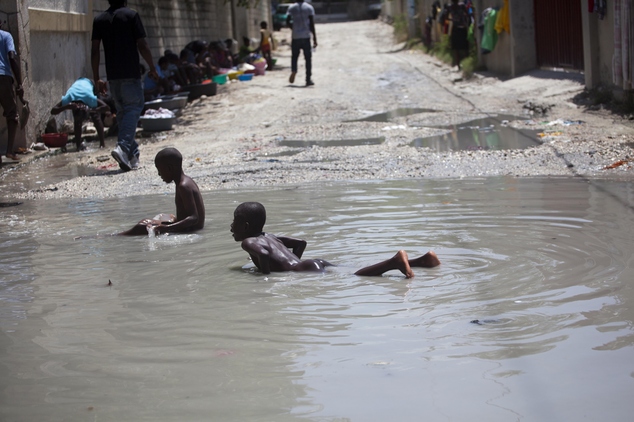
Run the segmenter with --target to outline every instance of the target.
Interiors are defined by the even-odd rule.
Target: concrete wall
[[[394,19],[407,13],[407,4],[406,0],[387,0],[382,3],[382,9],[381,18],[391,23]]]
[[[18,133],[15,147],[26,147],[36,140],[50,116],[50,109],[61,97],[74,80],[83,76],[92,77],[90,62],[90,41],[93,16],[109,8],[107,0],[0,0],[0,20],[8,23],[2,27],[12,33],[20,59],[26,99],[30,102],[31,117],[25,131]],[[128,0],[128,7],[139,11],[148,35],[148,41],[156,62],[166,48],[178,52],[189,42],[196,39],[209,40],[225,39],[236,35],[240,38],[243,34],[259,39],[259,23],[263,20],[271,23],[271,1],[267,0],[252,1],[253,8],[235,7],[236,0]],[[0,118],[0,152],[6,150],[6,121]],[[101,75],[105,78],[105,66],[102,52]],[[71,117],[62,115],[60,119]]]
[[[228,38],[232,34],[231,11],[231,3],[220,0],[211,1],[197,0],[128,0],[128,7],[137,11],[140,15],[148,35],[147,40],[156,61],[162,55],[165,49],[170,49],[177,53],[190,41],[200,39],[207,41]],[[94,0],[94,12],[95,16],[108,8],[107,0]]]
[[[537,65],[537,58],[535,38],[535,22],[534,5],[533,0],[527,0],[518,2],[510,1],[510,25],[512,29],[510,35],[504,32],[498,38],[510,38],[511,46],[511,76],[515,77],[535,68]]]
[[[479,61],[489,70],[506,76],[515,77],[537,67],[534,21],[535,21],[533,0],[526,0],[519,2],[510,2],[510,19],[511,33],[501,32],[498,36],[498,41],[494,51],[485,55],[479,54]],[[503,4],[502,0],[480,0],[475,2],[477,17],[480,22],[482,11],[489,7],[501,7]],[[480,43],[482,33],[478,31],[477,38]]]
[[[242,37],[246,36],[256,40],[259,44],[260,36],[260,22],[266,21],[270,30],[272,30],[272,15],[271,2],[262,0],[256,5],[249,9],[237,6],[234,6],[235,14],[235,26],[232,34],[227,34],[233,36],[234,39],[241,43]]]
[[[30,40],[28,36],[30,27],[27,4],[27,0],[0,0],[0,19],[3,23],[2,28],[11,33],[14,40],[15,47],[19,58],[25,93],[25,98],[29,100],[30,72],[31,67],[30,58]],[[26,147],[31,133],[33,133],[33,125],[31,121],[28,126],[23,130],[18,128],[15,141],[15,148]],[[6,120],[0,117],[0,152],[6,151],[7,141],[7,133]]]
[[[605,18],[602,21],[597,14],[589,13],[587,9],[587,3],[581,0],[582,8],[582,20],[584,52],[585,82],[587,88],[592,88],[600,85],[607,86],[613,86],[613,73],[612,60],[614,52],[614,16],[612,3],[608,6]]]

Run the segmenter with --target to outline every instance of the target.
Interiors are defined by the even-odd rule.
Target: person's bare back
[[[182,157],[179,151],[173,148],[167,148],[156,154],[155,163],[160,177],[167,183],[175,182],[176,186],[175,198],[176,212],[176,218],[146,219],[142,220],[129,230],[117,234],[120,235],[148,235],[148,228],[152,229],[155,234],[189,232],[203,229],[205,221],[205,210],[202,196],[196,183],[182,171]]]
[[[322,271],[331,264],[325,260],[317,259],[300,260],[306,247],[306,241],[294,238],[269,234],[262,231],[266,218],[266,211],[262,204],[255,202],[247,202],[239,205],[234,212],[234,219],[231,225],[231,232],[235,240],[241,242],[241,246],[250,256],[257,268],[265,274],[273,272],[292,271]],[[400,250],[392,258],[358,270],[355,274],[365,276],[378,276],[390,270],[399,270],[408,278],[415,276],[410,267],[424,267],[431,268],[441,264],[433,250],[415,259],[409,260],[406,251]]]

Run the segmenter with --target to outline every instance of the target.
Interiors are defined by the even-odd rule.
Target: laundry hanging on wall
[[[495,31],[499,34],[505,31],[510,34],[509,0],[504,0],[504,4],[500,11],[499,11],[495,26]]]
[[[496,45],[498,37],[498,34],[495,29],[496,21],[497,23],[498,12],[495,8],[491,8],[484,19],[483,34],[482,33],[481,50],[482,54],[488,54],[493,51]]]

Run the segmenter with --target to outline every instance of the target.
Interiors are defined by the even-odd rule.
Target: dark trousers
[[[312,53],[310,41],[310,38],[303,38],[301,39],[292,39],[291,50],[292,48],[292,56],[291,67],[293,73],[297,73],[298,61],[300,50],[303,51],[304,56],[306,63],[306,81],[311,80],[312,72]]]

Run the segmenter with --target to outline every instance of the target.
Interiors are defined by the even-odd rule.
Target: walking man
[[[158,76],[146,38],[146,33],[140,17],[137,12],[126,7],[127,0],[107,0],[111,7],[93,20],[92,38],[91,61],[96,92],[106,93],[106,83],[100,79],[99,71],[100,59],[100,45],[103,40],[105,57],[106,73],[111,95],[115,103],[119,130],[117,147],[112,151],[112,155],[123,171],[138,168],[139,158],[138,144],[135,139],[136,128],[144,105],[144,95],[141,76],[139,53],[148,64],[150,77],[158,81]]]
[[[15,161],[19,160],[14,150],[14,144],[18,123],[18,115],[16,99],[16,95],[20,97],[24,103],[23,94],[21,71],[19,62],[16,53],[13,38],[9,32],[0,29],[0,105],[2,106],[7,123],[7,135],[8,139],[7,150],[5,154],[7,158]],[[14,82],[18,85],[14,88]],[[2,160],[0,157],[0,164]]]
[[[317,47],[317,41],[314,20],[314,9],[311,5],[304,2],[304,0],[299,0],[288,8],[287,24],[292,30],[292,45],[291,43],[292,55],[291,67],[292,72],[288,82],[294,83],[298,67],[298,61],[300,50],[303,51],[306,65],[306,86],[312,86],[314,83],[311,78],[312,74],[312,54],[310,42],[310,35],[313,34],[313,47]]]

